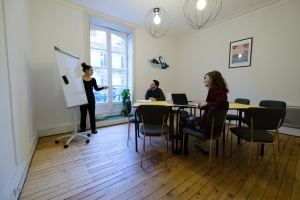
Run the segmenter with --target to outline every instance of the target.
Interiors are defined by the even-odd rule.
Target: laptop
[[[171,97],[172,95],[173,104],[178,105],[191,106],[195,107],[195,104],[189,104],[187,97],[185,93],[181,93],[173,94],[172,92]]]

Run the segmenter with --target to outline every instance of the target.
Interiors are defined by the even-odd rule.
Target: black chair
[[[211,131],[210,135],[208,135],[204,133],[186,127],[182,129],[183,135],[183,144],[185,144],[184,140],[185,138],[185,134],[187,134],[196,137],[197,139],[204,140],[208,140],[210,141],[209,154],[209,167],[210,169],[211,154],[212,146],[212,142],[215,138],[216,142],[216,155],[218,155],[218,140],[222,135],[226,115],[228,110],[223,110],[213,107],[208,110],[207,117],[207,125],[211,127]],[[214,132],[215,128],[222,126],[222,128],[219,133]],[[223,161],[224,159],[224,142],[223,144]],[[184,153],[184,148],[182,148],[182,157]]]
[[[245,122],[248,127],[234,127],[230,128],[230,131],[239,138],[250,142],[249,155],[248,160],[247,171],[249,166],[250,161],[251,149],[253,144],[256,143],[258,144],[257,149],[257,158],[258,160],[259,144],[273,144],[274,165],[275,163],[276,180],[278,177],[277,172],[275,152],[275,144],[274,142],[275,136],[267,130],[275,130],[278,135],[278,130],[284,118],[286,113],[286,109],[270,108],[250,108],[245,111]],[[231,138],[230,157],[232,152],[232,136]]]
[[[284,101],[272,100],[263,100],[259,102],[259,106],[267,108],[279,108],[287,110],[286,109],[286,103]],[[278,144],[278,148],[280,151],[280,145],[279,136],[278,131],[276,135],[276,132],[274,132],[276,136],[276,139]],[[279,129],[283,123],[284,119],[283,119],[281,123]]]
[[[128,132],[127,145],[128,147],[128,143],[130,138],[130,131],[131,123],[134,123],[135,125],[135,134],[138,134],[139,130],[139,125],[140,121],[139,117],[133,114],[131,114],[132,108],[132,104],[130,99],[128,99],[124,102],[126,103],[126,107],[127,113],[126,112],[128,119]]]
[[[167,124],[167,122],[169,117],[170,111],[169,107],[160,105],[140,105],[137,109],[137,113],[140,118],[141,121],[140,132],[144,137],[143,138],[143,146],[142,150],[140,166],[142,166],[143,156],[145,152],[145,138],[148,137],[157,137],[161,137],[162,141],[163,152],[166,166],[167,167],[166,153],[164,141],[167,133],[168,135],[170,128]],[[167,144],[167,149],[168,147],[168,142]]]
[[[237,126],[239,119],[240,121],[239,116],[239,112],[242,112],[242,116],[244,115],[244,111],[242,110],[237,110],[237,113],[235,114],[227,114],[226,119],[228,121],[227,132],[227,139],[228,141],[228,137],[230,125],[231,121],[235,121],[236,122],[236,126]],[[242,98],[238,98],[233,102],[238,103],[248,105],[250,104],[250,100],[248,99]],[[242,119],[241,119],[242,121],[244,120]]]
[[[269,108],[279,108],[286,109],[286,103],[284,101],[272,100],[262,100],[259,102],[259,106]]]

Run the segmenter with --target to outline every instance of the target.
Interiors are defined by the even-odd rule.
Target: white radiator
[[[287,106],[286,111],[286,116],[284,121],[283,126],[294,128],[299,128],[300,130],[300,106]]]

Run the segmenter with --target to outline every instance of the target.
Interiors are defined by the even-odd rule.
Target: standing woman
[[[85,64],[87,63],[82,63],[81,66],[82,66],[82,70],[85,74],[82,77],[85,90],[88,102],[88,104],[82,105],[80,107],[81,115],[81,119],[80,124],[81,132],[85,132],[86,126],[86,121],[87,111],[89,112],[90,122],[91,133],[97,134],[95,116],[95,99],[93,91],[94,88],[97,92],[98,91],[109,88],[105,86],[99,88],[98,86],[95,78],[91,77],[93,74],[93,70],[92,66]]]

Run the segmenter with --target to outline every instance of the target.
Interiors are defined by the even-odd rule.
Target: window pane
[[[105,51],[103,51],[91,48],[91,65],[94,67],[103,67],[107,68],[107,52]]]
[[[127,80],[127,72],[122,70],[114,70],[116,69],[112,70],[112,85],[122,86],[126,86]]]
[[[125,58],[124,54],[116,53],[112,53],[112,68],[119,69],[124,69],[125,71]]]
[[[125,90],[125,87],[113,87],[112,94],[112,101],[115,102],[121,102],[122,100],[121,93],[124,88]]]
[[[93,76],[96,80],[99,87],[101,87],[105,85],[107,85],[108,81],[107,79],[108,75],[107,69],[103,69],[98,67],[94,67],[94,72]],[[99,91],[94,91],[94,92],[96,103],[104,102],[108,102],[107,94],[107,90],[103,90]]]
[[[97,30],[91,30],[90,33],[90,41],[91,47],[96,48],[103,49],[107,49],[106,36],[106,32]]]
[[[121,52],[125,52],[126,48],[125,41],[124,39],[116,35],[112,34],[111,35],[111,43],[112,51]]]

